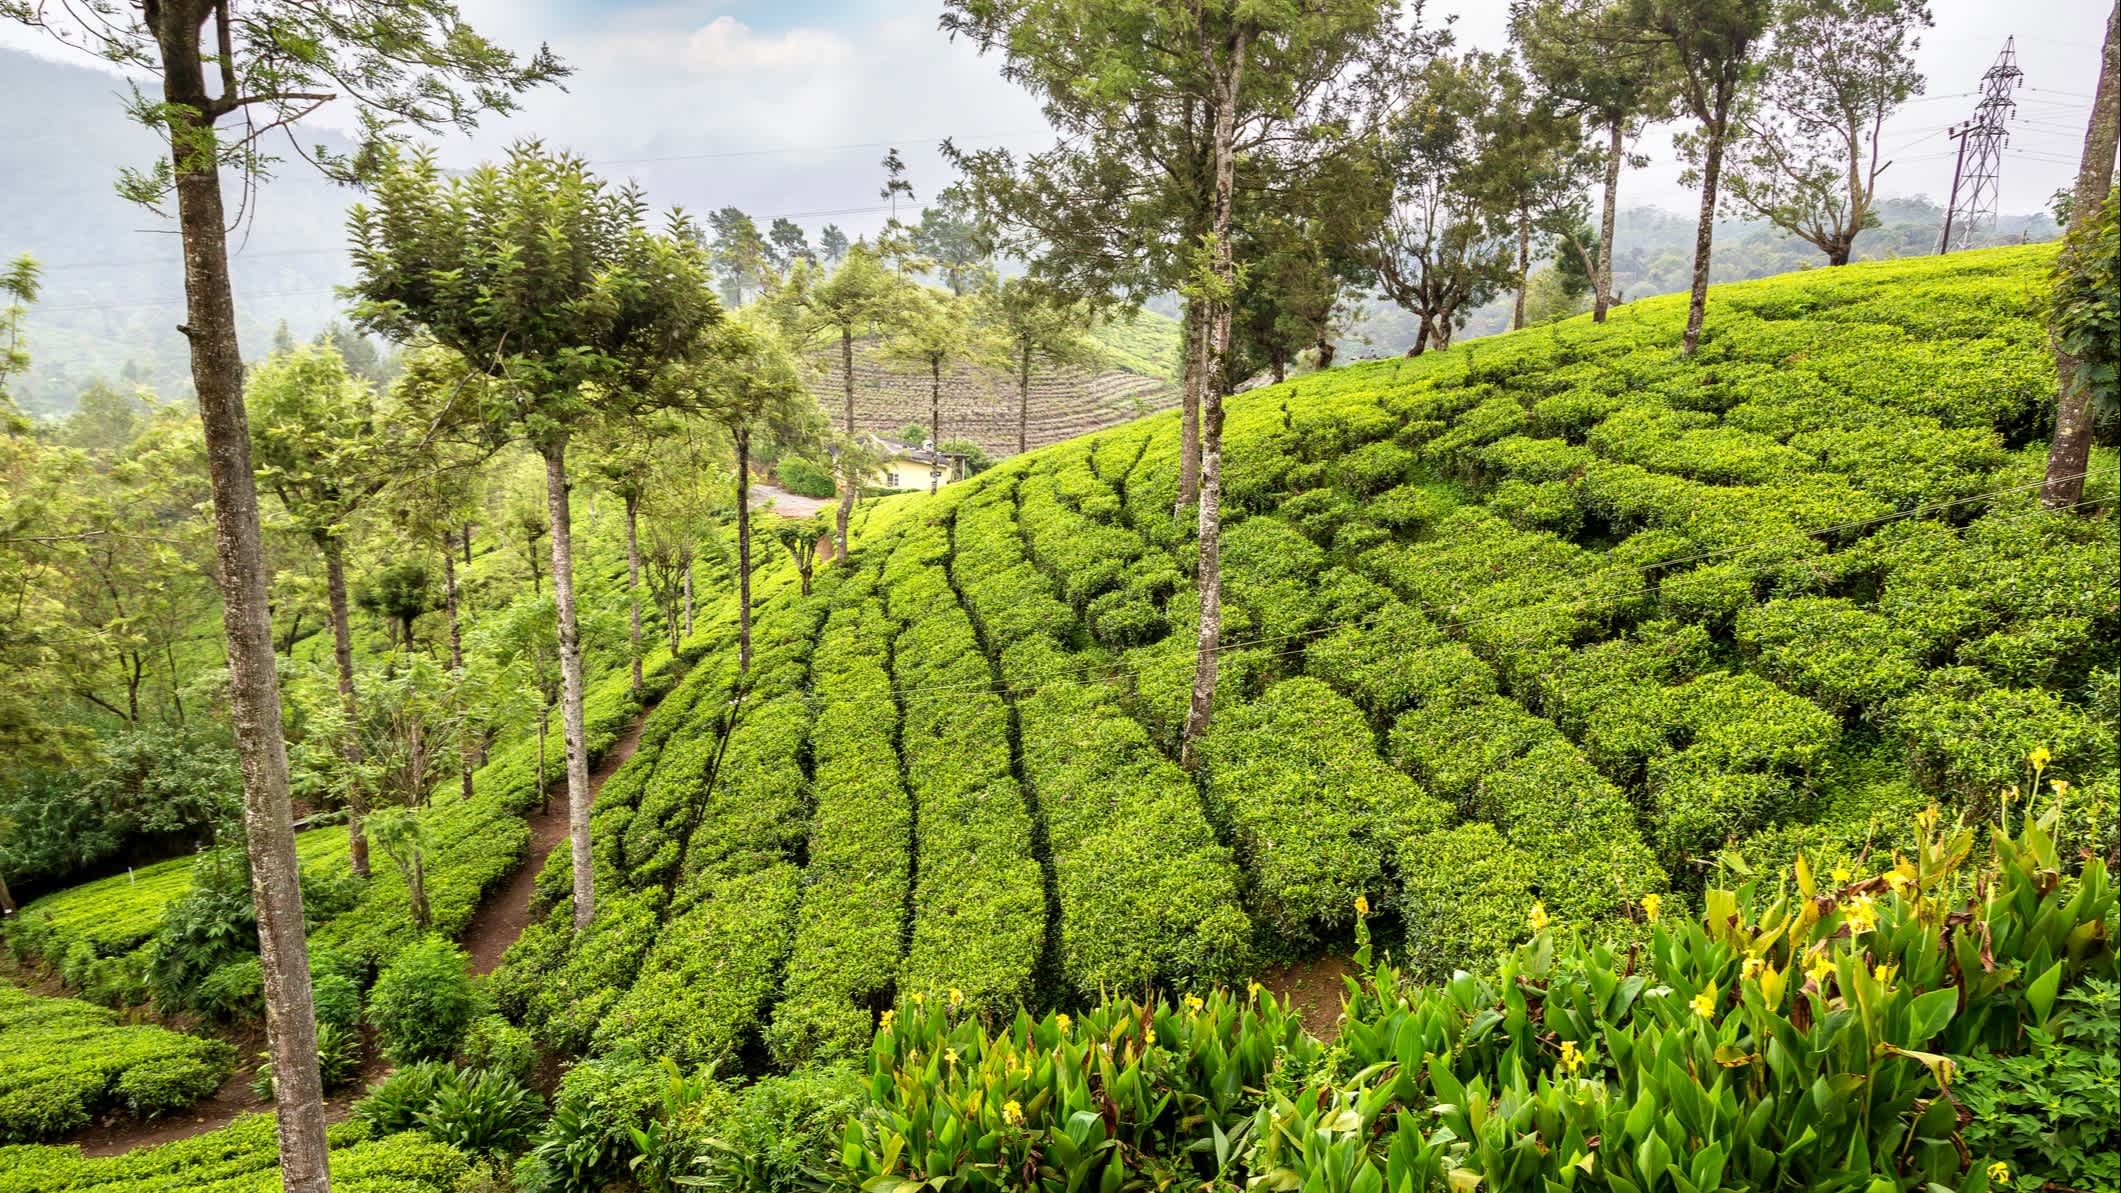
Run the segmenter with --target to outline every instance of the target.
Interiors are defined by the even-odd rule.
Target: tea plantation
[[[563,906],[527,933],[494,983],[501,1006],[560,1054],[641,1053],[753,1073],[861,1052],[882,1010],[911,996],[992,1018],[1129,991],[1237,982],[1269,962],[1349,946],[1360,902],[1416,975],[1487,970],[1531,933],[1526,914],[1625,945],[1641,938],[1640,900],[1692,906],[1716,856],[1833,869],[1900,847],[1926,804],[1984,818],[2035,746],[2049,750],[2082,844],[2112,850],[2121,631],[2112,450],[2095,453],[2086,493],[2104,504],[2097,518],[2045,516],[2036,505],[2053,371],[2039,315],[2050,251],[2033,247],[1861,266],[1720,288],[1702,352],[1679,358],[1679,299],[1632,303],[1601,327],[1580,319],[1411,359],[1337,369],[1233,398],[1228,420],[1224,682],[1198,782],[1173,761],[1194,661],[1191,521],[1173,516],[1177,419],[1160,417],[1018,458],[970,482],[880,511],[849,568],[761,601],[755,666],[739,678],[733,649],[709,651],[652,715],[640,751],[601,793],[593,827],[602,903],[594,929],[576,939]],[[556,851],[539,887],[562,899],[567,858]]]

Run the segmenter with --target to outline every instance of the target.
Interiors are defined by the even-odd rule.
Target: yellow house
[[[940,469],[942,483],[950,483],[965,478],[965,458],[963,454],[936,450],[931,443],[915,445],[879,436],[870,436],[870,445],[880,456],[880,464],[867,480],[867,487],[886,490],[910,490],[927,488],[934,470]]]

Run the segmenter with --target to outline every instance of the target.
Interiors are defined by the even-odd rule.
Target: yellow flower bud
[[[1065,1013],[1060,1013],[1056,1015],[1056,1024],[1060,1031],[1065,1032],[1070,1028],[1072,1021],[1070,1016]]]
[[[1370,906],[1366,896],[1358,895],[1354,902],[1354,906],[1356,913],[1359,917],[1367,917],[1370,912]]]
[[[1585,1058],[1573,1040],[1563,1040],[1560,1047],[1559,1063],[1563,1070],[1572,1075],[1581,1069],[1585,1063]]]
[[[1528,923],[1534,932],[1544,931],[1549,925],[1551,920],[1542,902],[1534,902],[1528,917]]]
[[[888,1009],[882,1012],[880,1023],[880,1028],[887,1031],[891,1029],[895,1021],[896,1014],[895,1010]]]
[[[1717,1004],[1717,991],[1715,985],[1711,983],[1691,1000],[1691,1005],[1698,1017],[1707,1020],[1713,1020]]]
[[[1661,908],[1661,897],[1658,893],[1652,892],[1644,895],[1641,900],[1640,905],[1644,913],[1646,922],[1655,923],[1659,916]]]
[[[1021,1125],[1024,1120],[1021,1104],[1015,1099],[1006,1101],[1002,1109],[1002,1117],[1005,1123],[1012,1125]]]

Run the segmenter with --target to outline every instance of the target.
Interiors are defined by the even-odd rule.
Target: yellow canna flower
[[[962,1006],[964,998],[962,991],[955,987],[951,987],[948,992],[949,1002],[952,1007]]]
[[[1836,867],[1831,872],[1831,876],[1836,883],[1846,885],[1852,878],[1852,872],[1847,867]]]
[[[1714,1018],[1717,1002],[1717,991],[1715,985],[1711,983],[1691,1000],[1691,1005],[1698,1017],[1709,1021]]]
[[[1890,964],[1881,962],[1874,966],[1873,975],[1874,979],[1882,984],[1889,985],[1896,975],[1899,967],[1895,964]]]
[[[1152,1027],[1145,1028],[1143,1042],[1145,1048],[1156,1045],[1157,1037],[1152,1025]]]
[[[1065,1032],[1068,1030],[1072,1022],[1071,1017],[1065,1013],[1060,1013],[1056,1015],[1056,1024],[1060,1031]]]
[[[2050,781],[2050,785],[2055,794],[2059,797],[2065,795],[2070,788],[2070,784],[2063,780],[2056,779]]]
[[[1022,1125],[1024,1118],[1021,1105],[1016,1099],[1006,1101],[1002,1109],[1002,1117],[1005,1123],[1012,1125]]]
[[[1845,910],[1846,922],[1852,935],[1858,935],[1872,931],[1877,927],[1878,914],[1874,898],[1867,894],[1857,895]]]
[[[1834,964],[1826,952],[1820,951],[1814,955],[1806,970],[1807,977],[1817,986],[1823,990],[1826,982],[1835,972]]]
[[[1256,1000],[1264,989],[1263,985],[1259,982],[1255,980],[1248,983],[1248,995],[1252,998]]]
[[[1757,977],[1765,966],[1762,959],[1756,956],[1748,956],[1743,962],[1741,968],[1741,979],[1751,979]]]
[[[1358,895],[1354,903],[1355,911],[1359,917],[1367,917],[1370,912],[1370,906],[1366,896]]]
[[[2007,1184],[2011,1179],[2011,1172],[2008,1164],[2000,1160],[1991,1163],[1987,1169],[1987,1176],[1992,1184]]]
[[[1551,920],[1542,902],[1535,901],[1528,916],[1528,923],[1534,932],[1544,931],[1549,925]]]
[[[1573,1040],[1563,1040],[1560,1047],[1559,1064],[1566,1072],[1573,1075],[1585,1065],[1585,1058]]]
[[[1204,1000],[1197,995],[1187,994],[1183,1001],[1186,1008],[1190,1011],[1197,1013],[1201,1011],[1205,1005]]]
[[[1652,892],[1644,895],[1641,900],[1640,905],[1644,913],[1646,922],[1656,923],[1661,909],[1661,897],[1658,893]]]
[[[925,996],[921,991],[916,991],[911,994],[911,999],[916,1006],[922,1006],[925,1002]]]
[[[2052,756],[2049,748],[2043,745],[2034,748],[2028,755],[2028,761],[2036,773],[2044,771]]]
[[[959,1054],[952,1048],[946,1048],[944,1055],[947,1064],[954,1066],[959,1061]]]
[[[891,1030],[895,1021],[896,1014],[895,1010],[888,1009],[882,1012],[880,1023],[881,1030]]]

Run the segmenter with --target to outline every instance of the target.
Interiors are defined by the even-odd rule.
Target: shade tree
[[[1067,296],[1047,282],[1026,275],[1002,279],[981,298],[980,318],[990,327],[1017,383],[1017,452],[1028,450],[1028,411],[1034,366],[1044,365],[1048,370],[1089,365],[1098,358],[1098,344],[1087,333],[1094,318],[1094,309],[1088,301]]]
[[[239,6],[222,0],[88,1],[54,6],[32,0],[3,0],[0,15],[113,63],[133,80],[128,112],[167,148],[144,168],[125,168],[120,188],[127,197],[157,209],[173,194],[186,284],[184,322],[209,465],[236,743],[244,762],[245,820],[257,917],[284,1187],[302,1193],[328,1187],[329,1167],[267,586],[242,384],[221,177],[225,165],[252,179],[270,164],[261,142],[334,102],[350,110],[361,132],[359,151],[340,158],[315,149],[313,159],[346,177],[377,158],[372,150],[405,129],[471,128],[485,111],[513,109],[522,92],[566,74],[545,49],[523,62],[475,32],[449,0],[259,0]]]
[[[1878,223],[1875,208],[1879,175],[1891,164],[1879,142],[1884,124],[1908,99],[1922,92],[1924,79],[1913,58],[1932,19],[1922,0],[1793,0],[1782,7],[1757,71],[1743,94],[1737,117],[1745,133],[1733,150],[1727,179],[1726,206],[1765,220],[1821,250],[1831,266],[1848,263],[1855,238]]]
[[[896,284],[873,249],[858,241],[831,272],[805,264],[794,267],[770,300],[772,313],[786,342],[797,352],[818,342],[838,341],[843,391],[843,436],[850,439],[857,435],[853,345],[856,338],[872,331],[891,312]],[[841,484],[835,527],[837,556],[844,564],[848,559],[848,524],[860,483]]]
[[[974,325],[968,301],[924,286],[908,284],[897,288],[888,316],[890,331],[882,347],[886,359],[920,368],[929,376],[931,400],[930,422],[926,430],[931,450],[930,493],[937,491],[941,475],[941,396],[943,371],[961,361],[989,357],[994,343],[984,327]]]
[[[691,353],[702,332],[722,317],[707,287],[707,264],[692,223],[674,211],[660,233],[645,226],[646,206],[635,189],[611,189],[578,158],[523,141],[511,149],[506,162],[444,179],[429,152],[388,155],[369,203],[356,205],[348,216],[356,271],[356,324],[404,342],[424,333],[500,383],[479,387],[477,421],[496,432],[521,436],[540,454],[545,466],[572,844],[575,924],[584,929],[596,914],[588,821],[590,807],[583,676],[576,611],[567,450],[576,436],[605,421],[633,417],[653,406],[658,374]]]
[[[1672,68],[1661,49],[1625,35],[1628,0],[1516,0],[1511,9],[1511,39],[1539,88],[1562,111],[1579,117],[1587,134],[1604,139],[1592,158],[1604,170],[1591,280],[1594,322],[1603,322],[1615,298],[1612,273],[1619,179],[1624,166],[1642,167],[1647,160],[1629,154],[1626,147],[1650,125],[1670,118],[1676,98],[1672,93]],[[1575,236],[1569,243],[1581,255],[1586,239]]]

